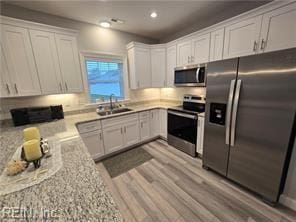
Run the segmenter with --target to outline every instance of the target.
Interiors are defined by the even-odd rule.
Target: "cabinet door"
[[[176,68],[177,64],[177,49],[175,45],[168,48],[167,49],[167,56],[166,54],[167,62],[167,67],[166,72],[167,70],[166,81],[166,86],[169,87],[173,87],[174,85],[174,69]]]
[[[189,64],[190,62],[191,64],[191,41],[189,40],[178,44],[177,45],[177,65],[180,66],[184,66]]]
[[[192,62],[195,63],[199,64],[200,63],[206,63],[209,61],[210,49],[210,33],[207,34],[203,35],[202,35],[192,39]]]
[[[210,49],[210,61],[213,61],[222,60],[223,56],[223,52],[224,38],[224,28],[213,32],[211,32]]]
[[[150,111],[150,127],[151,137],[155,137],[160,135],[160,128],[159,113],[159,109],[155,109]]]
[[[161,48],[157,49],[151,49],[151,71],[152,83],[152,87],[163,87],[165,86],[166,74],[166,53],[165,48]]]
[[[56,41],[58,53],[60,69],[61,69],[61,73],[64,84],[64,88],[66,93],[78,92],[82,92],[83,90],[83,85],[79,60],[76,39],[75,37],[66,35],[55,34]]]
[[[138,89],[138,82],[139,84],[138,78],[136,74],[135,57],[135,48],[130,48],[132,49],[128,49],[128,65],[129,83],[129,88],[132,89]]]
[[[116,126],[111,126],[103,128],[103,137],[104,141],[105,153],[108,154],[113,152],[119,150],[124,147],[124,140],[123,129],[122,125],[114,125]]]
[[[124,124],[124,145],[127,147],[135,144],[139,142],[140,140],[139,123],[139,121],[138,120],[134,121],[128,122]]]
[[[134,59],[135,67],[135,73],[137,81],[137,87],[140,88],[147,88],[151,87],[151,66],[150,53],[150,49],[142,48],[137,47],[136,49],[135,47],[135,55]]]
[[[11,81],[12,87],[11,91],[17,96],[26,96],[39,95],[41,94],[38,76],[36,68],[31,44],[28,31],[27,29],[19,27],[7,25],[1,25],[1,44],[3,48],[3,53],[8,65],[8,69],[11,70]]]
[[[296,27],[295,23],[296,19],[296,2],[285,7],[277,9],[266,14],[263,17],[262,29],[261,34],[260,49],[266,52],[296,47]]]
[[[203,149],[204,133],[204,117],[198,117],[198,122],[197,139],[197,143],[196,152],[201,155],[203,154]]]
[[[163,109],[160,109],[160,134],[163,138],[167,138],[167,110]]]
[[[96,159],[104,155],[105,154],[104,147],[102,131],[94,131],[92,132],[81,134],[81,137],[90,154],[93,159]]]
[[[254,54],[258,51],[259,43],[258,45],[259,40],[260,30],[261,28],[262,16],[258,16],[253,18],[236,23],[225,28],[225,38],[223,54],[224,59],[235,57],[249,55]]]
[[[30,35],[37,68],[38,73],[41,87],[42,94],[48,94],[61,93],[63,92],[61,78],[60,69],[58,59],[57,51],[55,41],[54,33],[44,32],[45,31],[30,30]]]
[[[11,82],[10,78],[10,74],[11,75],[9,71],[7,61],[3,53],[2,45],[1,43],[0,52],[1,61],[0,72],[0,97],[9,97],[14,95],[14,90],[13,92]]]
[[[144,141],[150,139],[150,120],[148,115],[148,118],[140,119],[140,135],[141,141]]]

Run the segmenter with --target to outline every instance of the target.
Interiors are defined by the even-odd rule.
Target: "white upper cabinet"
[[[151,87],[151,65],[150,52],[150,48],[146,47],[136,46],[131,46],[128,50],[129,75],[130,77],[130,88],[133,89],[143,88],[147,88]]]
[[[210,49],[210,33],[202,35],[193,38],[192,40],[192,44],[191,49],[192,47],[192,52],[191,63],[197,64],[202,63],[206,63],[209,61]]]
[[[26,96],[39,95],[41,94],[38,76],[36,68],[32,49],[29,34],[27,29],[19,27],[7,25],[1,25],[1,44],[3,48],[3,54],[5,58],[5,63],[7,63],[7,68],[10,72],[9,71],[10,83],[10,92],[15,96]]]
[[[166,49],[164,48],[155,48],[151,49],[151,67],[152,87],[164,87],[166,84]]]
[[[262,16],[259,16],[252,18],[230,25],[225,28],[225,37],[223,57],[225,59],[234,57],[254,54],[258,51],[259,45],[259,40],[262,18]]]
[[[210,61],[213,61],[222,60],[223,56],[224,37],[224,28],[211,32],[210,43]]]
[[[60,70],[57,52],[54,33],[46,32],[44,31],[30,30],[31,41],[32,43],[37,69],[40,81],[41,88],[42,94],[48,94],[63,93],[63,83],[62,83]]]
[[[174,87],[174,69],[176,68],[177,64],[177,50],[176,45],[175,45],[168,47],[166,53],[166,60],[167,58],[166,66],[167,64],[166,73],[166,86],[169,87]]]
[[[14,93],[12,90],[12,83],[10,79],[10,75],[11,75],[9,71],[7,61],[3,53],[2,45],[1,43],[0,52],[0,57],[1,61],[0,68],[0,97],[9,97],[14,95]]]
[[[263,16],[262,28],[260,42],[260,50],[265,51],[265,52],[279,50],[289,48],[296,47],[296,3],[294,3],[289,5],[275,10],[268,13]]]
[[[188,40],[177,44],[177,66],[185,66],[191,63],[192,63],[191,46],[191,40]]]
[[[57,46],[59,62],[60,67],[62,76],[63,78],[63,85],[66,93],[81,92],[83,91],[83,84],[82,79],[79,59],[76,38],[73,36],[59,34],[55,34],[55,37]]]

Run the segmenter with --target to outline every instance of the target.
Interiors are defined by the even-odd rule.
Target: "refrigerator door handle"
[[[233,97],[235,84],[235,79],[234,79],[232,80],[231,80],[229,92],[227,107],[226,116],[226,128],[225,141],[226,145],[229,145],[230,141],[229,143],[230,135],[230,123],[231,113]]]
[[[235,95],[234,99],[233,108],[232,117],[231,128],[231,132],[230,145],[233,146],[234,146],[235,139],[236,123],[237,113],[238,105],[240,94],[241,85],[242,81],[240,79],[238,80],[237,81]]]

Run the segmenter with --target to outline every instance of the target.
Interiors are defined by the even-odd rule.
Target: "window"
[[[118,60],[114,60],[110,59],[110,60],[95,58],[86,58],[85,61],[88,82],[89,96],[92,103],[109,99],[110,95],[114,93],[114,98],[120,100],[124,99],[124,94],[123,71],[123,65],[122,61]]]

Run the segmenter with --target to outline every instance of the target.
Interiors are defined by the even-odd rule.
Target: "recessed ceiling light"
[[[157,17],[157,13],[154,11],[155,12],[151,12],[150,17],[152,18],[156,18]]]
[[[109,28],[111,25],[111,23],[107,21],[102,21],[99,23],[101,27],[105,28]]]

